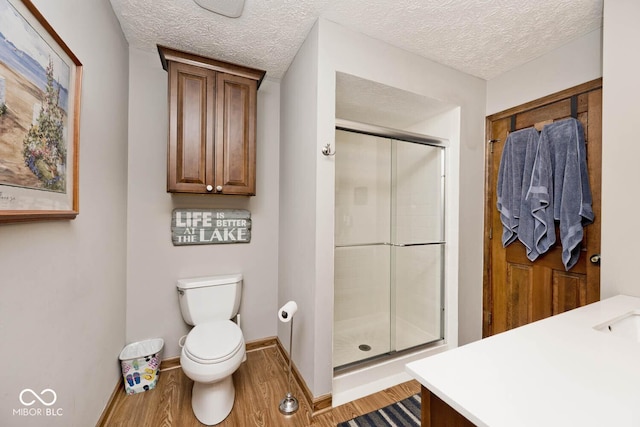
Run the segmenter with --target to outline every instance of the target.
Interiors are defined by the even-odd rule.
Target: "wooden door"
[[[600,245],[601,159],[601,125],[602,81],[598,79],[487,117],[486,179],[484,258],[485,271],[483,281],[483,336],[485,337],[600,300],[600,280],[599,261]],[[581,254],[577,264],[566,272],[561,259],[561,245],[558,237],[556,245],[533,262],[528,260],[524,246],[518,239],[504,249],[501,242],[502,226],[496,206],[496,192],[497,176],[504,144],[509,132],[566,118],[575,116],[583,124],[587,149],[587,158],[589,177],[593,199],[594,223],[585,227]]]

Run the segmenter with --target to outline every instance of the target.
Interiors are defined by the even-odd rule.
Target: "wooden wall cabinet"
[[[265,74],[263,71],[157,46],[163,67],[169,74],[168,85],[169,122],[167,192],[212,194],[255,195],[256,137],[256,118],[257,90]]]

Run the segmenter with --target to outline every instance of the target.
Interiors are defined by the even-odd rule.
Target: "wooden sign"
[[[173,246],[188,245],[243,243],[249,243],[251,238],[251,215],[248,210],[232,209],[173,209],[171,227]]]

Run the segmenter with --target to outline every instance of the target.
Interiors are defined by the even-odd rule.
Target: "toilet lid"
[[[242,333],[240,329],[236,324],[229,320],[215,321],[197,325],[191,330],[186,339],[184,346],[185,353],[194,361],[207,364],[221,362],[235,355],[244,343]]]

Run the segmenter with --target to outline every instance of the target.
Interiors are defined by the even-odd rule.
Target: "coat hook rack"
[[[322,148],[322,154],[326,156],[333,156],[336,154],[335,149],[332,153],[331,149],[331,145],[332,144],[328,143]]]

